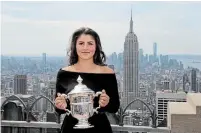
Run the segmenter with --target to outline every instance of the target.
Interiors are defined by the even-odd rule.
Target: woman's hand
[[[104,107],[108,105],[110,98],[106,93],[105,90],[102,90],[102,94],[100,96],[99,103],[100,107]]]
[[[55,100],[55,106],[59,109],[66,110],[67,105],[66,100],[66,95],[64,94],[57,93],[57,96]]]

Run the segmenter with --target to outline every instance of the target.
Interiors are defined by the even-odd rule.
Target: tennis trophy
[[[97,111],[100,107],[100,106],[94,109],[93,106],[93,102],[94,98],[99,96],[99,95],[103,93],[101,92],[100,91],[95,93],[93,90],[89,89],[86,85],[82,83],[83,79],[82,79],[79,74],[77,81],[78,83],[74,88],[74,89],[69,92],[66,97],[70,102],[70,110],[67,109],[67,115],[71,114],[74,117],[78,119],[78,123],[73,127],[76,128],[90,128],[94,126],[89,123],[88,122],[88,118],[92,116],[94,113],[94,112],[98,113],[98,111]]]

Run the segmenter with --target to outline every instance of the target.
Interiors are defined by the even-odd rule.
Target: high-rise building
[[[111,58],[112,62],[114,65],[115,67],[116,65],[118,60],[116,52],[114,52],[113,54],[112,52]]]
[[[14,78],[14,94],[27,94],[27,76],[25,75],[15,75]]]
[[[197,82],[196,77],[197,79],[196,74],[196,69],[192,69],[191,74],[191,91],[195,92],[199,92],[197,90],[196,84],[197,86]]]
[[[46,53],[43,53],[42,56],[42,62],[43,66],[42,64],[43,69],[43,73],[46,73],[47,72],[46,59]]]
[[[151,64],[155,62],[155,57],[153,55],[149,55],[149,63],[151,63]]]
[[[169,60],[169,56],[167,55],[160,55],[160,64],[162,68],[168,68]]]
[[[139,49],[139,58],[140,62],[143,62],[143,49]]]
[[[198,81],[198,89],[201,94],[201,79],[199,80]]]
[[[166,80],[162,81],[163,88],[162,89],[166,90],[170,90],[170,81],[169,80]]]
[[[184,92],[188,92],[189,90],[190,89],[186,87],[186,84],[189,83],[189,79],[187,74],[185,73],[183,76],[183,90]]]
[[[170,88],[172,91],[173,92],[177,91],[176,90],[176,80],[174,78],[170,83]]]
[[[143,67],[144,61],[143,49],[139,49],[139,63],[140,71],[142,67]]]
[[[133,30],[132,9],[131,11],[130,26],[130,27],[129,31],[126,36],[124,44],[124,72],[123,79],[124,93],[124,101],[123,105],[125,106],[131,102],[133,100],[139,96],[138,88],[139,88],[138,82],[139,78],[139,57],[138,40],[136,35]],[[134,106],[131,106],[131,109],[134,109]]]
[[[48,98],[52,101],[54,101],[55,94],[56,82],[54,81],[50,81],[48,87]],[[52,103],[48,103],[48,108],[47,106],[48,110],[48,111],[53,112],[54,111],[54,107],[50,104]]]
[[[157,44],[156,41],[153,45],[153,54],[156,60],[157,54]]]
[[[120,71],[123,69],[123,53],[119,53],[118,56],[118,61],[117,70]]]
[[[166,90],[168,91],[157,91],[156,94],[156,112],[158,117],[157,122],[157,124],[160,124],[163,120],[167,119],[167,106],[168,102],[185,102],[186,100],[186,93],[182,92],[176,93],[172,93],[171,90]]]

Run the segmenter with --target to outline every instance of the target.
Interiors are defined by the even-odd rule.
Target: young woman
[[[101,108],[99,109],[97,115],[96,113],[88,119],[89,123],[93,125],[93,128],[82,129],[78,129],[72,128],[77,124],[78,120],[71,115],[66,115],[61,128],[61,133],[113,133],[108,119],[105,112],[116,113],[118,110],[120,104],[118,92],[116,76],[113,70],[108,67],[104,63],[106,59],[104,52],[102,50],[101,42],[98,34],[93,30],[89,28],[80,28],[73,33],[71,43],[70,49],[70,53],[69,66],[60,69],[57,74],[56,88],[55,103],[56,108],[55,109],[57,113],[61,114],[66,113],[66,109],[70,109],[70,105],[69,101],[65,99],[65,97],[61,94],[68,94],[74,87],[77,83],[77,79],[80,74],[83,80],[82,83],[95,92],[102,91],[102,94],[98,97],[94,99],[94,109],[100,105]]]

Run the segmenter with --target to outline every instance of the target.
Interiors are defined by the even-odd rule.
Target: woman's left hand
[[[106,93],[105,90],[102,90],[102,94],[100,96],[99,103],[100,107],[104,107],[108,105],[110,98]]]

